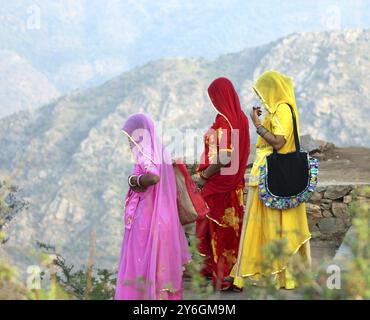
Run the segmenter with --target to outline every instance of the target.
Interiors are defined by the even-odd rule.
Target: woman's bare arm
[[[284,137],[284,136],[279,135],[275,135],[270,132],[267,132],[263,137],[275,150],[279,150],[285,145],[286,141]]]
[[[134,187],[131,187],[132,190],[136,192],[142,192],[146,191],[147,187],[157,184],[160,180],[160,178],[158,175],[147,173],[149,174],[143,174],[140,178],[140,187],[138,183],[139,176],[132,176],[131,180],[130,180]]]
[[[231,159],[231,152],[229,151],[220,151],[219,153],[218,162],[214,164],[209,165],[208,168],[203,171],[199,180],[198,183],[199,186],[203,186],[208,178],[209,178],[213,175],[221,170],[221,168],[226,166],[230,163]]]
[[[284,137],[284,136],[279,135],[275,135],[268,131],[263,135],[263,139],[265,139],[275,150],[279,150],[285,145],[286,141]],[[252,121],[257,130],[261,125],[261,122],[259,118],[262,112],[261,111],[260,107],[253,107],[253,108],[250,114]]]

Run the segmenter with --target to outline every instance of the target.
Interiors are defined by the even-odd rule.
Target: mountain
[[[0,118],[20,110],[42,106],[48,102],[59,96],[59,92],[48,79],[45,75],[33,67],[30,63],[13,52],[4,51],[0,51]]]
[[[83,91],[76,91],[36,110],[24,111],[0,120],[0,151],[1,175],[9,175],[23,191],[21,196],[31,204],[29,210],[18,216],[9,235],[10,239],[4,247],[16,259],[29,261],[29,253],[25,253],[26,244],[32,247],[36,240],[56,245],[61,253],[74,263],[84,263],[87,258],[89,233],[94,229],[97,235],[98,266],[116,266],[123,229],[122,220],[123,201],[127,183],[126,178],[132,166],[127,148],[127,142],[120,131],[123,120],[133,112],[143,111],[160,121],[166,134],[178,129],[177,134],[193,128],[201,136],[213,121],[214,113],[206,93],[209,82],[217,76],[227,76],[234,82],[246,112],[250,109],[253,96],[251,85],[262,72],[269,69],[277,69],[294,77],[296,98],[300,113],[301,132],[311,134],[314,138],[333,142],[341,146],[350,145],[369,146],[370,126],[365,116],[370,110],[368,102],[370,97],[369,73],[370,61],[368,54],[370,47],[370,30],[352,30],[341,32],[292,34],[267,45],[221,56],[215,60],[175,58],[158,60],[131,70],[99,86]],[[253,139],[255,134],[251,127]],[[200,149],[194,151],[199,155]]]

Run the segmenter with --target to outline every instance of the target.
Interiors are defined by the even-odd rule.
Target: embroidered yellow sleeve
[[[231,141],[231,132],[227,131],[231,129],[220,128],[218,129],[217,130],[217,139],[218,143],[219,151],[220,152],[224,151],[231,152],[233,151],[233,147]]]

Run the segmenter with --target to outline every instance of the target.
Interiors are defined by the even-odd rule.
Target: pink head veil
[[[159,165],[164,162],[167,164],[172,164],[170,156],[169,156],[155,132],[154,123],[148,116],[142,113],[137,113],[130,116],[126,121],[123,126],[122,131],[127,135],[131,142],[133,146],[133,152],[137,161],[141,157],[143,157],[150,161],[155,165]]]

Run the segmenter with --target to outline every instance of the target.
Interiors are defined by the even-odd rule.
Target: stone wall
[[[326,186],[319,186],[310,200],[306,205],[308,221],[313,241],[326,242],[330,242],[334,244],[338,247],[342,242],[345,234],[351,225],[351,220],[350,205],[355,201],[364,201],[370,204],[370,196],[369,187],[364,185],[328,185]]]

